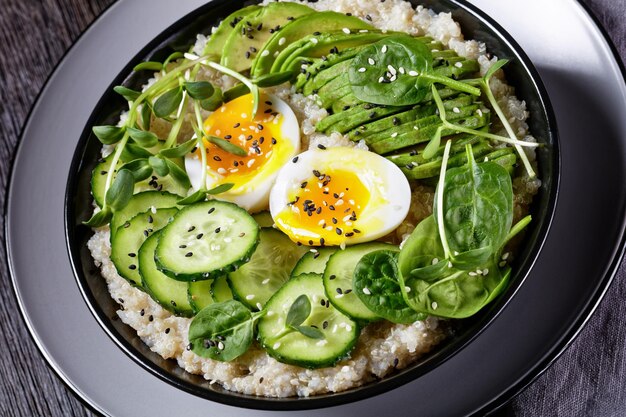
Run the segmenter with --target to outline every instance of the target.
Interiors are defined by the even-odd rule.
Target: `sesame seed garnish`
[[[337,287],[336,290],[337,294],[343,294],[343,292],[341,288]]]
[[[297,162],[299,158],[298,156],[297,156],[293,158],[292,161],[293,163],[297,163]]]
[[[169,334],[170,330],[170,328],[166,328],[165,330],[165,334]]]
[[[133,252],[129,253],[128,252],[128,256],[132,258],[136,257],[136,253],[131,253]]]
[[[368,63],[371,65],[375,65],[375,61],[374,59],[370,57],[369,59],[368,57]]]
[[[249,296],[248,294],[245,298],[247,299],[245,300],[251,300],[255,298],[255,296],[251,294]]]
[[[320,144],[318,144],[317,147],[322,150],[326,150],[327,149],[324,145]]]
[[[212,214],[215,210],[215,208],[212,208],[208,210],[208,214]]]
[[[216,233],[220,233],[221,229],[220,227],[217,227],[214,232]]]
[[[363,288],[362,292],[367,295],[371,295],[371,291],[366,287],[364,288]]]
[[[187,252],[185,255],[185,257],[192,257],[193,255],[193,253],[191,252]]]
[[[343,28],[342,31],[346,34],[350,34],[351,32],[350,33],[350,29],[346,28]]]
[[[383,45],[383,48],[382,46],[381,51],[383,54],[387,52],[388,48],[387,45]]]
[[[136,265],[132,264],[130,266],[129,264],[129,268],[130,270],[134,270],[138,267]]]
[[[366,71],[366,68],[364,67],[362,67],[358,69],[358,72],[362,73]]]

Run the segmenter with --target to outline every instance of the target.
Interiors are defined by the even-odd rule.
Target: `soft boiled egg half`
[[[282,100],[274,95],[262,94],[256,117],[252,118],[253,106],[253,96],[248,94],[227,102],[210,115],[203,124],[206,134],[223,139],[242,148],[247,152],[247,156],[238,156],[206,141],[207,161],[204,168],[198,150],[185,158],[185,166],[194,190],[201,188],[202,170],[207,169],[206,186],[209,190],[225,183],[233,184],[231,189],[216,196],[220,199],[233,202],[251,212],[255,212],[267,209],[270,190],[274,183],[280,169],[300,151],[300,134],[297,119],[291,108]]]
[[[315,246],[351,244],[374,240],[391,232],[400,225],[408,213],[411,197],[408,180],[398,167],[383,157],[368,151],[345,147],[334,147],[325,149],[312,149],[300,154],[281,169],[270,196],[270,211],[277,227],[295,241],[307,245]]]

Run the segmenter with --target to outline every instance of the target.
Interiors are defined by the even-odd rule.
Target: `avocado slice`
[[[247,16],[251,15],[261,9],[261,6],[253,5],[237,10],[224,19],[217,28],[211,35],[208,40],[204,50],[203,55],[208,55],[221,58],[224,45],[238,23]]]
[[[235,26],[224,43],[221,64],[238,72],[250,69],[252,62],[269,39],[284,26],[302,16],[313,13],[314,10],[302,4],[289,2],[275,2],[263,7],[253,13],[245,15]]]
[[[308,67],[306,73],[297,76],[296,89],[301,89],[307,85],[312,78],[323,71],[331,68],[335,65],[347,60],[352,59],[358,53],[360,48],[351,48],[345,50],[338,54],[330,54],[319,59],[312,65]],[[307,95],[313,94],[310,92],[304,94]],[[310,76],[307,76],[307,72],[311,74]]]
[[[303,94],[308,95],[312,94],[313,90],[318,90],[331,81],[345,73],[347,73],[351,63],[351,60],[347,60],[338,63],[328,68],[321,71],[311,80],[303,86]]]
[[[344,31],[375,30],[372,26],[358,18],[335,12],[329,11],[323,11],[305,15],[289,23],[275,33],[265,44],[256,57],[252,65],[251,73],[255,78],[270,73],[274,62],[281,52],[294,42],[306,36],[311,35],[317,32],[324,32],[340,30]]]

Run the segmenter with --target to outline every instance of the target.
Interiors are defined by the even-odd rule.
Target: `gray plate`
[[[493,0],[475,0],[471,2],[486,11],[517,39],[539,70],[549,92],[558,119],[563,160],[559,204],[551,232],[531,276],[495,322],[463,351],[430,373],[409,384],[377,397],[338,407],[292,413],[301,416],[350,416],[383,415],[392,408],[395,415],[454,415],[470,413],[500,402],[511,395],[555,358],[583,324],[606,289],[623,249],[626,203],[626,148],[622,138],[626,137],[626,89],[620,67],[600,31],[578,3],[572,0],[528,0],[522,3]],[[204,0],[121,0],[108,10],[73,47],[44,89],[25,129],[14,165],[7,210],[7,244],[16,294],[27,325],[46,359],[59,375],[90,406],[106,415],[134,415],[175,416],[184,413],[218,413],[229,416],[272,416],[280,413],[239,409],[207,401],[178,390],[149,373],[123,354],[98,325],[83,300],[73,276],[64,242],[64,193],[71,159],[85,122],[110,82],[145,44],[173,22],[202,4]],[[138,25],[136,17],[149,7],[151,11],[150,24]]]

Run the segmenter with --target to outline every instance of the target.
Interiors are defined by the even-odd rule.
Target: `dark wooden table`
[[[0,162],[0,209],[1,217],[0,240],[4,241],[4,226],[5,190],[8,179],[11,159],[22,127],[39,91],[57,63],[79,34],[115,0],[0,0]],[[0,417],[16,416],[89,416],[94,415],[80,403],[47,366],[28,333],[19,313],[11,286],[6,263],[6,255],[3,249],[0,254]],[[617,337],[606,330],[608,326],[623,326],[623,322],[612,319],[616,308],[626,295],[626,276],[622,275],[612,287],[595,315],[577,340],[549,370],[506,408],[504,415],[528,415],[525,405],[540,397],[543,402],[552,397],[546,395],[552,380],[566,374],[571,364],[593,355],[594,346],[606,337]],[[605,27],[622,56],[626,58],[626,0],[584,0]],[[592,390],[575,384],[570,388],[581,393],[580,401],[608,401],[618,416],[626,412],[626,398],[618,391],[608,398],[596,395],[595,391],[603,391],[602,379],[597,376],[603,371],[599,368],[596,375],[587,375],[600,385]],[[619,364],[626,362],[626,340],[622,340],[623,345],[609,361]],[[588,384],[585,378],[571,378],[581,384]],[[596,415],[592,404],[587,415]],[[550,410],[548,405],[542,410]]]

